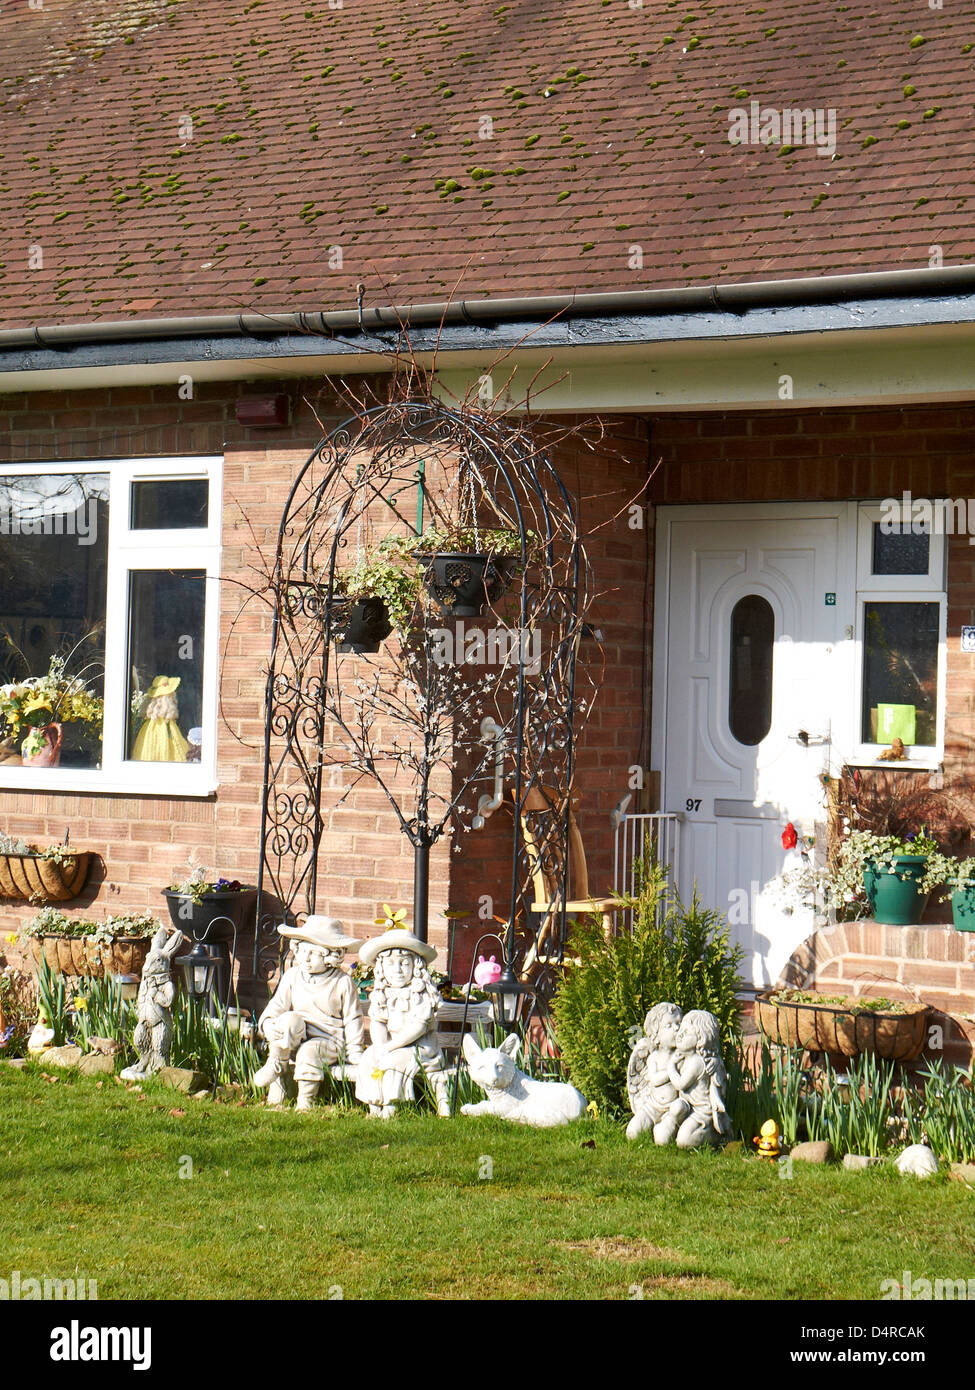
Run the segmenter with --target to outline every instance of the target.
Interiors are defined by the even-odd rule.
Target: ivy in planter
[[[72,975],[99,975],[109,971],[140,974],[153,934],[161,927],[158,918],[148,912],[111,914],[100,922],[82,918],[71,919],[53,905],[44,908],[20,927],[20,936],[38,967],[44,962],[51,968]]]
[[[408,558],[419,564],[419,580],[447,616],[472,617],[480,615],[486,602],[494,604],[506,590],[516,569],[516,559],[520,559],[522,546],[519,534],[509,529],[451,525],[439,528],[428,528],[419,536],[387,538],[379,549],[401,560]],[[525,539],[529,542],[534,538],[530,533]]]
[[[950,880],[955,862],[942,853],[937,843],[923,829],[902,838],[894,835],[876,835],[866,831],[851,831],[841,843],[830,884],[836,907],[862,915],[878,909],[878,898],[883,902],[893,894],[905,900],[895,905],[894,914],[883,913],[878,919],[905,925],[919,921],[931,889]]]

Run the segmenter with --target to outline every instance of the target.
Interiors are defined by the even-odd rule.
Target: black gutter
[[[0,349],[55,349],[87,344],[229,336],[257,338],[292,333],[332,336],[444,325],[494,324],[521,320],[548,321],[588,317],[639,316],[722,311],[741,314],[755,307],[786,306],[876,298],[927,297],[975,290],[975,265],[688,287],[571,295],[472,300],[332,311],[233,314],[40,326],[0,330]]]

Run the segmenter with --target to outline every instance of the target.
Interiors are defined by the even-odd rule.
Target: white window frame
[[[107,565],[104,711],[101,767],[97,769],[12,767],[0,763],[0,789],[45,792],[113,793],[137,796],[204,797],[218,789],[217,760],[222,494],[222,456],[185,456],[168,458],[86,459],[0,466],[0,476],[99,473],[109,475],[109,527]],[[200,763],[150,763],[125,758],[128,692],[128,602],[131,573],[135,571],[198,569],[206,574],[203,673],[202,755]],[[202,529],[136,530],[131,527],[131,489],[134,482],[205,478],[209,479],[208,526]]]
[[[930,536],[928,571],[926,575],[877,575],[872,572],[873,524],[890,514],[890,509],[878,503],[861,503],[858,508],[857,547],[857,590],[856,594],[854,707],[856,751],[850,762],[856,766],[937,768],[944,759],[947,670],[947,605],[945,540],[941,529],[935,525]],[[937,728],[935,745],[914,745],[907,749],[905,760],[881,762],[879,757],[890,745],[861,741],[865,643],[864,622],[865,607],[872,602],[936,602],[939,607],[938,667],[936,700]],[[910,510],[900,506],[897,511],[902,524],[911,522]]]

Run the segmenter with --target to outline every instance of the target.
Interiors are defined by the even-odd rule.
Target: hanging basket
[[[337,652],[344,654],[370,654],[379,652],[381,642],[391,634],[392,629],[386,604],[381,598],[371,596],[333,597],[330,606],[330,620],[331,636],[336,645]]]
[[[889,1060],[908,1061],[916,1059],[923,1049],[931,1006],[919,1003],[905,1004],[902,1012],[869,1009],[853,1010],[842,1004],[774,999],[775,991],[766,991],[756,997],[756,1020],[763,1033],[774,1043],[849,1057],[870,1053]]]
[[[67,902],[79,895],[87,880],[92,856],[88,851],[66,856],[61,862],[29,854],[0,854],[0,897],[37,903]]]
[[[510,583],[511,566],[506,558],[484,553],[439,552],[432,554],[415,553],[415,557],[424,567],[423,583],[427,590],[436,600],[445,616],[464,617],[476,617],[481,615],[486,604],[493,604],[502,596]]]
[[[151,946],[151,938],[121,938],[109,943],[98,942],[91,938],[48,935],[43,937],[32,937],[29,941],[30,955],[38,968],[43,960],[54,973],[71,977],[101,978],[110,974],[125,974],[140,975]]]

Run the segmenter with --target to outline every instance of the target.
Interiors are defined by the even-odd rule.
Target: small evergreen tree
[[[602,1110],[618,1114],[627,1111],[626,1072],[629,1055],[650,1007],[664,1001],[675,1002],[684,1012],[697,1008],[714,1013],[720,1022],[723,1052],[729,1057],[740,1039],[738,991],[743,949],[730,941],[727,923],[718,912],[702,907],[695,891],[689,906],[666,892],[666,871],[653,864],[645,873],[638,897],[631,900],[634,911],[633,931],[606,939],[597,916],[577,923],[569,941],[569,951],[580,963],[567,962],[551,1007],[557,1042],[573,1083]]]

